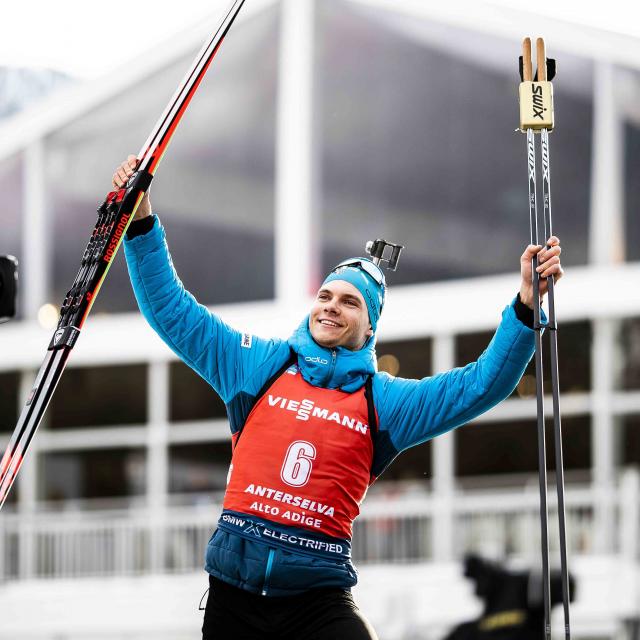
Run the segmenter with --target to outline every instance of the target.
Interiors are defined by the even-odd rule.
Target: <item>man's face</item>
[[[373,333],[369,320],[368,312],[363,298],[357,288],[348,282],[341,280],[334,280],[322,286],[311,309],[309,322],[311,335],[318,344],[324,347],[331,348],[342,346],[351,350],[359,350]]]

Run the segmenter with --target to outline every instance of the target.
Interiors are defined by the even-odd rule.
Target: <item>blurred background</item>
[[[555,86],[556,131],[550,136],[555,233],[562,239],[566,276],[557,292],[569,554],[577,591],[572,613],[574,637],[593,640],[637,638],[640,612],[640,213],[640,39],[625,20],[607,22],[606,13],[530,12],[525,4],[455,0],[441,5],[407,0],[248,0],[184,118],[151,188],[153,207],[164,223],[176,268],[188,289],[232,326],[264,336],[287,337],[299,323],[324,273],[343,257],[362,253],[365,240],[382,237],[406,245],[378,333],[379,367],[396,375],[421,378],[477,359],[519,286],[519,257],[529,238],[525,137],[518,133],[518,58],[523,35],[543,35],[559,66]],[[204,550],[219,513],[231,452],[224,406],[210,387],[163,346],[138,313],[122,256],[117,256],[0,520],[0,638],[41,640],[199,638]],[[57,321],[57,308],[71,283],[114,169],[128,154],[137,152],[226,4],[214,1],[152,30],[156,40],[110,44],[109,30],[67,55],[68,67],[55,61],[0,59],[0,253],[20,260],[19,315],[0,329],[0,447],[6,446]],[[383,639],[437,639],[483,610],[460,562],[470,552],[523,572],[540,566],[535,387],[532,367],[508,400],[472,424],[404,453],[371,489],[354,530],[354,556],[361,575],[355,597]],[[548,431],[552,564],[557,565],[552,432]],[[88,50],[118,51],[92,65]],[[57,35],[75,42],[74,32]]]

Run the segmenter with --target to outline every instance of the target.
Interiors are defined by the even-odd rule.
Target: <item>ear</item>
[[[368,338],[372,336],[374,332],[372,328],[371,324],[370,324],[368,329],[365,335],[366,335],[367,339]]]

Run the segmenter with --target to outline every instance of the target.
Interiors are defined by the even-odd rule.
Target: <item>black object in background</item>
[[[5,322],[10,318],[14,317],[16,313],[16,300],[18,272],[18,260],[12,256],[0,256],[0,323]]]
[[[467,555],[464,561],[464,575],[475,583],[475,593],[483,602],[483,614],[476,620],[464,623],[455,628],[446,636],[445,640],[540,640],[544,635],[544,614],[542,580],[542,574],[538,571],[509,571],[499,564],[474,555]],[[550,606],[552,607],[563,602],[561,571],[550,571]],[[569,575],[568,580],[569,600],[575,599],[575,580]]]

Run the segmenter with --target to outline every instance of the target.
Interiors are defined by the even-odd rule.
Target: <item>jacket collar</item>
[[[287,342],[297,355],[298,365],[303,378],[309,383],[315,386],[332,389],[339,389],[350,393],[356,391],[364,385],[368,376],[374,375],[377,370],[375,348],[375,336],[370,337],[359,351],[352,351],[342,347],[331,349],[320,346],[313,339],[309,330],[309,317],[307,315]]]

